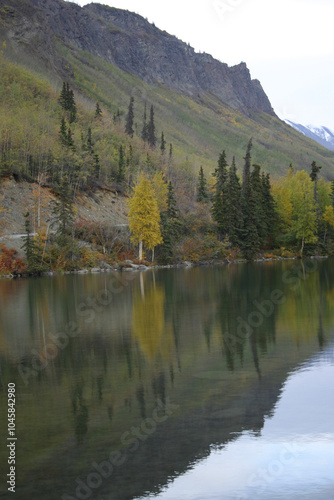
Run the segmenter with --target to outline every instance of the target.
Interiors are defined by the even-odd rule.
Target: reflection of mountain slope
[[[334,267],[331,262],[319,263],[318,269],[293,292],[287,284],[283,289],[282,274],[288,270],[299,269],[300,264],[286,262],[177,271],[171,270],[145,275],[145,300],[153,311],[139,311],[142,304],[139,277],[134,279],[105,307],[100,309],[92,323],[85,322],[88,316],[76,316],[76,306],[83,301],[82,288],[95,297],[106,283],[104,276],[52,280],[52,287],[44,287],[44,300],[56,308],[58,326],[70,320],[79,321],[82,333],[72,339],[52,362],[25,386],[17,374],[15,344],[22,344],[18,352],[31,353],[41,337],[37,322],[26,326],[25,311],[17,312],[15,320],[22,328],[12,333],[13,356],[6,357],[1,368],[3,382],[16,380],[18,393],[18,409],[21,449],[20,461],[23,480],[18,487],[17,499],[58,500],[64,492],[75,498],[76,478],[84,480],[92,470],[92,464],[108,460],[111,451],[120,450],[126,460],[123,465],[115,467],[111,477],[103,480],[101,487],[91,498],[102,500],[124,500],[159,490],[169,480],[189,470],[196,461],[208,456],[213,446],[224,446],[244,430],[261,432],[265,418],[273,412],[288,374],[326,344],[333,325],[332,290]],[[234,344],[228,341],[235,335],[238,317],[247,318],[254,309],[254,299],[263,302],[274,288],[284,291],[286,300],[250,337]],[[122,443],[122,436],[141,426],[146,419],[152,419],[158,400],[178,405],[165,422],[161,422],[152,433],[143,435],[144,439],[135,452]],[[29,296],[30,305],[35,303],[40,290],[35,281],[28,280],[17,285],[24,297]],[[153,340],[154,328],[142,328],[136,333],[132,327],[135,310],[139,317],[153,318],[158,338]],[[308,318],[309,329],[301,336],[295,334],[298,329],[304,317]],[[0,318],[9,326],[13,318],[4,309]],[[297,321],[282,320],[290,315]],[[78,424],[85,432],[78,433]],[[63,289],[66,281],[68,292]]]

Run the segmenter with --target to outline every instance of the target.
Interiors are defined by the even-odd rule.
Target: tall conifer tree
[[[217,167],[213,175],[216,179],[215,191],[212,210],[214,220],[217,224],[219,233],[222,237],[226,233],[227,229],[226,220],[226,205],[227,201],[226,194],[226,188],[228,172],[227,169],[228,165],[226,159],[226,154],[224,149],[219,157]]]
[[[134,97],[131,97],[126,118],[125,131],[130,137],[133,137],[134,131],[133,127],[134,123]]]
[[[150,117],[149,122],[147,128],[147,141],[151,148],[154,148],[156,145],[156,136],[154,118],[154,109],[153,105],[151,105],[150,112]]]
[[[239,178],[238,178],[235,160],[234,156],[232,162],[228,175],[227,186],[226,219],[227,233],[230,241],[233,245],[238,246],[240,242],[240,232],[243,225],[243,220],[241,206],[241,188]]]
[[[208,201],[208,199],[207,182],[203,171],[203,167],[201,166],[200,168],[198,180],[197,193],[197,201],[200,202],[204,202]]]

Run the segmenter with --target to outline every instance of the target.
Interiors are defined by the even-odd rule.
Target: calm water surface
[[[97,500],[164,499],[213,500],[334,499],[334,395],[334,260],[309,260],[260,263],[179,270],[169,270],[0,281],[1,443],[1,481],[0,498],[15,498],[7,489],[7,406],[6,389],[9,382],[16,383],[16,499],[51,500],[93,499]]]

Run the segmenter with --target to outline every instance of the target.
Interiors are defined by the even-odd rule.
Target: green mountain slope
[[[96,144],[105,172],[115,170],[116,152],[120,143],[127,140],[122,132],[128,104],[131,94],[135,99],[135,147],[142,162],[146,151],[140,140],[145,102],[154,105],[157,133],[158,138],[163,130],[167,143],[173,143],[174,161],[190,175],[197,173],[201,164],[207,173],[213,172],[220,150],[226,149],[228,160],[235,154],[237,165],[241,169],[248,139],[253,136],[253,160],[274,176],[283,174],[291,162],[297,169],[309,169],[312,160],[323,166],[321,174],[329,179],[334,175],[334,154],[292,129],[273,114],[259,109],[259,105],[245,109],[231,98],[230,104],[222,100],[222,93],[212,84],[212,91],[203,89],[199,92],[187,92],[172,87],[166,75],[166,84],[161,74],[160,83],[152,77],[145,80],[137,76],[135,69],[120,69],[121,64],[113,52],[110,57],[99,48],[102,56],[96,54],[95,33],[110,34],[121,44],[127,38],[139,37],[139,41],[146,44],[147,50],[152,53],[152,43],[165,41],[172,44],[166,34],[154,28],[141,18],[131,14],[140,25],[140,35],[131,28],[126,33],[125,13],[116,9],[101,9],[96,12],[97,6],[86,9],[58,0],[31,2],[27,0],[9,0],[0,12],[0,39],[3,61],[10,60],[19,66],[49,81],[54,92],[60,92],[62,81],[69,81],[75,91],[76,99],[81,103],[83,126],[87,128],[96,102],[99,102],[105,114],[121,111],[121,122],[118,127],[100,130],[96,143],[108,141],[112,130],[113,143],[102,150],[102,145]],[[56,17],[62,10],[71,9],[68,24],[60,27],[57,32],[46,16],[48,9],[54,9]],[[252,86],[245,76],[239,73],[233,82],[243,79],[241,87]],[[52,132],[55,142],[57,137],[58,115],[53,118],[54,128]],[[203,84],[197,76],[192,83],[194,89]],[[238,88],[238,102],[247,99],[247,93],[242,97]],[[82,40],[84,18],[85,22],[86,38]],[[182,43],[178,41],[177,50],[185,50]],[[157,153],[152,154],[158,164],[160,159]],[[134,61],[133,68],[140,66],[140,61]],[[220,71],[228,71],[225,64]],[[198,65],[204,65],[203,60],[198,60]],[[156,63],[152,54],[152,67]],[[190,58],[195,56],[190,49]],[[250,101],[254,101],[254,96],[249,96]],[[77,129],[78,141],[80,133]],[[111,14],[114,24],[110,21]],[[149,60],[144,63],[149,66]]]

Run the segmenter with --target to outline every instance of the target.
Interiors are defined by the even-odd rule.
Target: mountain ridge
[[[173,145],[173,159],[178,169],[187,171],[194,179],[202,164],[206,175],[211,175],[221,151],[225,149],[229,161],[235,156],[237,167],[241,171],[248,142],[253,137],[253,161],[261,165],[265,171],[276,177],[285,173],[291,162],[297,170],[307,168],[314,161],[323,166],[322,175],[329,179],[334,171],[334,154],[292,128],[273,113],[270,103],[259,82],[251,79],[245,62],[231,68],[207,54],[197,54],[189,45],[162,31],[137,14],[108,7],[91,4],[84,7],[62,0],[6,0],[6,5],[0,8],[0,61],[8,61],[50,84],[55,94],[59,94],[63,82],[68,82],[85,112],[92,113],[98,101],[107,119],[112,120],[115,115],[119,116],[118,128],[115,132],[115,143],[119,144],[125,141],[123,134],[125,117],[131,95],[135,100],[134,140],[138,145],[138,154],[141,159],[146,145],[141,142],[141,133],[145,106],[154,105],[155,121],[158,140],[162,130],[167,142]],[[178,48],[181,85],[179,80],[174,81],[159,59],[160,66],[155,65],[156,58],[155,41],[157,36]],[[208,87],[199,89],[196,74],[193,80],[185,69],[185,62],[197,68],[196,57],[212,69],[201,74],[201,69],[196,68],[198,78],[205,78],[208,73],[221,86],[221,73],[226,72],[230,75],[222,87],[226,98]],[[261,101],[265,95],[265,111],[252,104],[248,90],[255,99],[257,91]],[[137,45],[146,55],[145,66],[134,52],[127,48]],[[152,66],[152,72],[144,78],[130,71],[131,63],[143,73]],[[114,38],[112,46],[103,43],[106,31]],[[137,33],[126,33],[131,20]],[[106,156],[104,168],[109,170],[112,163]],[[109,50],[110,62],[106,61],[105,53]],[[97,33],[100,43],[93,43]],[[103,141],[101,136],[98,140],[102,148]],[[213,68],[218,68],[218,77]],[[104,18],[98,15],[102,11]],[[55,114],[52,121],[57,119]]]
[[[248,115],[251,110],[263,111],[271,115],[276,116],[268,98],[258,80],[251,78],[249,70],[244,62],[232,67],[215,59],[211,55],[196,53],[192,47],[156,27],[137,14],[127,11],[94,3],[81,7],[73,3],[62,0],[35,0],[31,5],[32,11],[29,16],[28,0],[18,3],[25,5],[26,9],[15,9],[17,1],[8,0],[9,7],[15,11],[8,12],[7,18],[15,20],[15,25],[8,32],[12,44],[24,48],[25,41],[29,43],[29,52],[32,45],[38,47],[37,56],[45,58],[45,50],[50,54],[55,54],[54,42],[50,33],[78,49],[86,50],[121,69],[134,75],[153,85],[163,84],[170,89],[195,98],[204,92],[213,94],[226,104]]]

